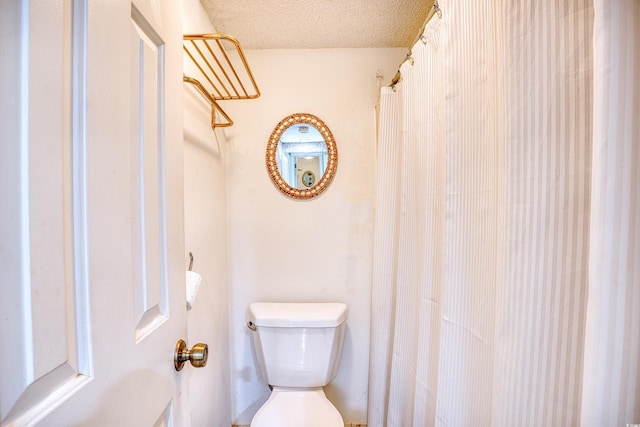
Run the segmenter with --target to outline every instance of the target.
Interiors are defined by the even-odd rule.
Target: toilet
[[[347,315],[347,305],[340,303],[272,303],[258,302],[250,304],[248,325],[251,331],[257,364],[262,377],[272,389],[269,398],[253,417],[250,427],[344,427],[343,419],[338,411],[325,395],[323,387],[332,381],[337,373],[345,331]]]

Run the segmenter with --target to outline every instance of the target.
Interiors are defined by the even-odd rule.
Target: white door
[[[182,178],[182,107],[181,2],[170,0],[0,0],[0,357],[0,426],[187,426],[185,373],[174,371],[173,356],[176,340],[186,337]]]

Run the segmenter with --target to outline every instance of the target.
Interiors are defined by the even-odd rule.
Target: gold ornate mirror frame
[[[302,200],[315,198],[324,192],[333,180],[337,169],[338,157],[337,147],[332,133],[328,126],[320,119],[312,114],[304,113],[296,113],[286,117],[280,121],[273,131],[268,141],[266,153],[266,164],[268,173],[275,186],[285,195],[294,199]],[[276,156],[278,145],[283,133],[290,127],[296,124],[307,124],[316,128],[323,137],[327,148],[327,164],[323,174],[316,184],[308,188],[302,189],[295,188],[289,185],[281,175],[277,163]]]

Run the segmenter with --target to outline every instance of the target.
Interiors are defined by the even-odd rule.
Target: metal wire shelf
[[[183,36],[183,48],[186,54],[192,61],[185,63],[184,82],[194,85],[211,105],[211,128],[232,126],[233,122],[220,106],[217,101],[254,99],[260,97],[260,93],[239,41],[231,36],[223,34],[191,34]]]

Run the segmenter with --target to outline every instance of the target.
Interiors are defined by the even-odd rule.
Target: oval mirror
[[[282,119],[274,129],[268,141],[266,155],[266,165],[271,180],[280,191],[287,196],[296,199],[310,199],[318,196],[326,189],[333,179],[336,173],[338,158],[336,143],[331,131],[323,121],[314,115],[306,113],[296,113]]]

